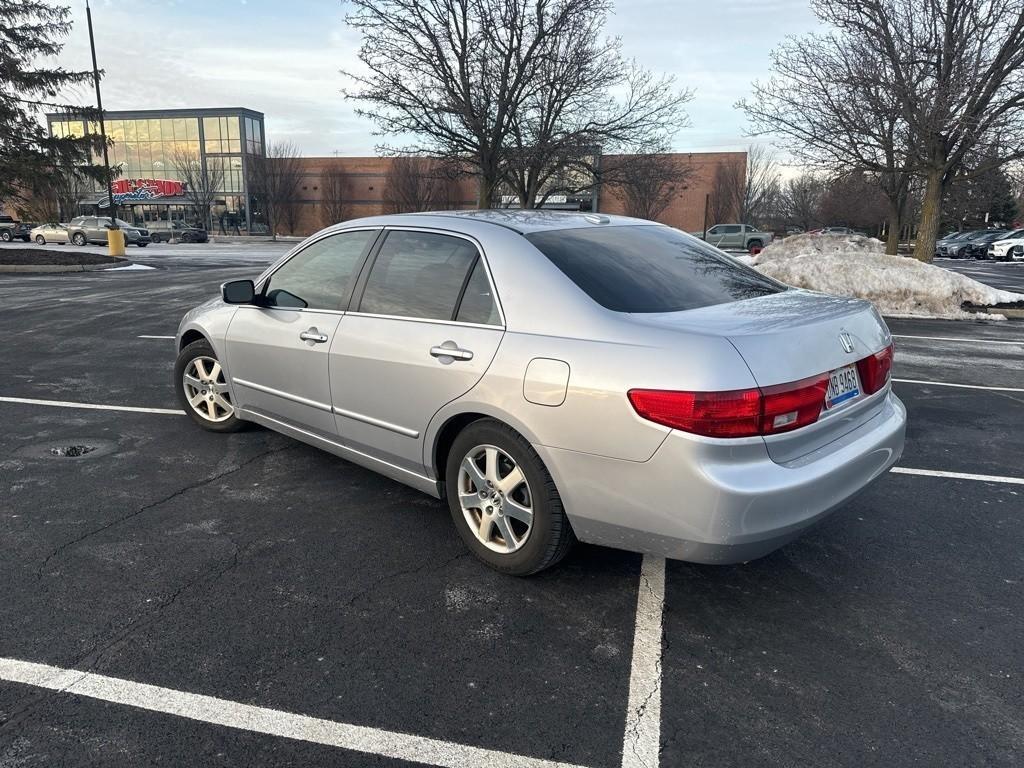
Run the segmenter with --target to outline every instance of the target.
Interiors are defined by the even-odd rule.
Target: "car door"
[[[707,230],[706,239],[707,242],[713,245],[718,246],[721,235],[722,226],[716,225]]]
[[[311,242],[274,270],[258,287],[257,304],[240,306],[231,321],[226,336],[226,360],[236,403],[241,408],[332,439],[337,437],[336,423],[332,412],[328,362],[328,353],[343,312],[347,307],[360,266],[379,233],[380,229],[356,229],[326,235]]]
[[[743,244],[743,239],[742,226],[738,225],[726,225],[722,227],[721,248],[741,248]]]
[[[341,441],[347,446],[407,470],[423,472],[423,437],[429,422],[441,407],[468,391],[479,381],[495,354],[504,331],[500,310],[483,254],[473,240],[451,233],[424,230],[389,229],[358,291],[361,295],[341,322],[330,352],[331,389]]]

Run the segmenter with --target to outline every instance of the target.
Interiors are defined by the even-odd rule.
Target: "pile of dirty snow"
[[[757,255],[745,260],[766,275],[789,285],[830,294],[870,300],[885,315],[959,319],[987,317],[963,311],[960,306],[966,302],[983,306],[1024,301],[1024,295],[997,290],[957,273],[906,257],[885,255],[882,241],[862,236],[801,234],[775,241]]]

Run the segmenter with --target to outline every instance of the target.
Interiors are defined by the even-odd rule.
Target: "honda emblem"
[[[854,349],[854,342],[852,336],[845,330],[839,334],[839,339],[843,348],[846,353],[853,353]]]

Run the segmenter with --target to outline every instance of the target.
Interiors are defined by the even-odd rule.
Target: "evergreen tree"
[[[63,111],[95,119],[96,110],[58,102],[63,88],[92,82],[92,73],[88,71],[70,71],[58,66],[49,66],[39,61],[59,54],[72,27],[68,7],[52,6],[40,0],[0,0],[0,201],[11,203],[25,200],[36,191],[50,187],[60,168],[89,166],[90,150],[102,147],[98,136],[51,138],[39,119],[43,111]],[[97,178],[102,176],[102,170],[86,167],[86,173]]]

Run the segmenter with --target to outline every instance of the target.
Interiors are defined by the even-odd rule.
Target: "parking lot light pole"
[[[125,257],[125,245],[124,234],[119,228],[117,222],[117,209],[113,191],[113,180],[109,160],[108,149],[105,131],[105,124],[100,83],[90,6],[88,0],[86,1],[87,25],[88,29],[99,120],[99,128],[101,137],[106,187],[110,211],[111,225],[108,231],[108,252],[111,256],[120,257]]]

